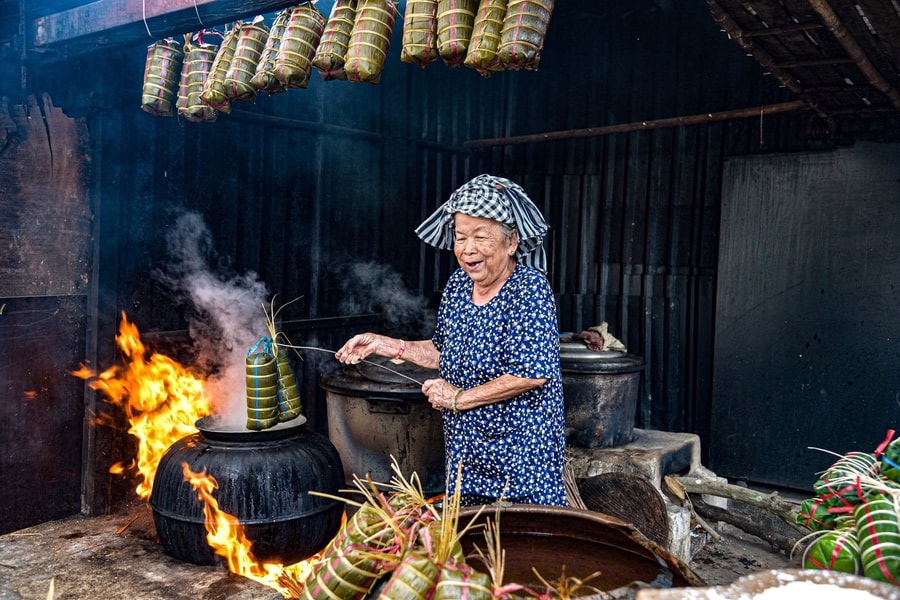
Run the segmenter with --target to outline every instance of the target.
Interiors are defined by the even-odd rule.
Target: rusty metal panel
[[[0,295],[7,297],[86,294],[90,266],[90,246],[89,241],[91,217],[88,194],[88,164],[84,124],[69,118],[46,96],[40,100],[31,96],[26,103],[14,104],[3,98],[1,122],[11,123],[0,162],[0,179],[3,183],[0,201]]]
[[[83,400],[84,383],[68,373],[79,365],[85,343],[85,296],[58,297],[0,298],[0,380],[3,384],[0,406],[0,468],[5,483],[0,488],[0,533],[5,533],[41,522],[76,514],[80,508],[83,426],[85,415]]]

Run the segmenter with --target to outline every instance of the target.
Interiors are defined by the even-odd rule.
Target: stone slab
[[[615,447],[592,449],[568,447],[567,452],[570,467],[576,478],[582,479],[609,472],[619,472],[641,475],[658,488],[662,489],[663,476],[673,474],[688,474],[700,466],[700,439],[696,434],[634,429],[635,438],[631,443]]]

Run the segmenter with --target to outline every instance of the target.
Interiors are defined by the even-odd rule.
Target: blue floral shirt
[[[440,354],[440,373],[442,378],[456,386],[468,389],[508,374],[524,378],[547,378],[543,386],[507,400],[456,412],[443,410],[449,491],[455,490],[458,464],[462,463],[461,493],[507,499],[514,502],[548,505],[567,505],[562,474],[565,444],[563,396],[560,366],[558,322],[553,294],[548,281],[538,270],[518,265],[494,298],[480,307],[472,302],[473,281],[461,268],[453,273],[442,296],[433,341]]]

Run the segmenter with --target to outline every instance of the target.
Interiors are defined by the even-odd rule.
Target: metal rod
[[[361,362],[377,367],[381,368],[401,377],[420,385],[424,385],[424,383],[405,374],[378,363],[362,359]],[[310,350],[328,353],[333,355],[337,353],[331,350],[317,347],[292,345],[291,344],[279,343],[279,347],[283,347],[300,350]]]
[[[763,114],[768,115],[805,109],[809,108],[806,102],[799,100],[783,103],[736,110],[660,119],[590,128],[569,130],[502,138],[471,140],[464,143],[465,147],[477,147],[521,144],[599,136],[636,131],[688,125],[694,125],[741,118],[755,118]]]

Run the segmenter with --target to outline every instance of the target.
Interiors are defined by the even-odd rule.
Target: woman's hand
[[[345,364],[357,364],[372,354],[377,352],[379,345],[379,340],[382,336],[367,332],[352,337],[335,353],[335,357],[341,362]]]
[[[427,398],[432,407],[438,410],[453,409],[453,397],[458,388],[443,379],[429,379],[424,382],[422,388],[422,392]]]

